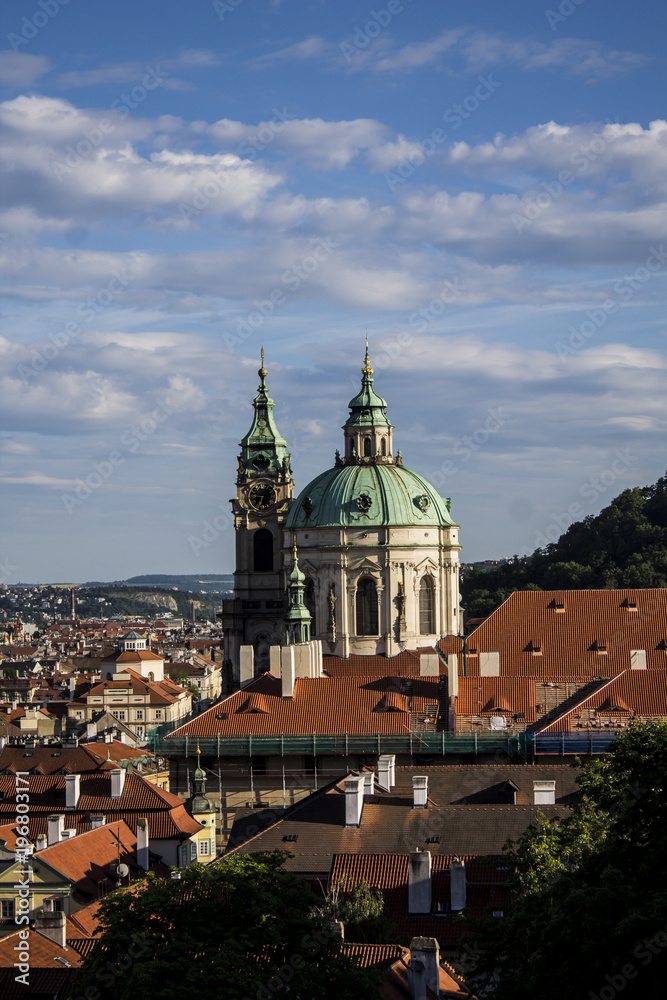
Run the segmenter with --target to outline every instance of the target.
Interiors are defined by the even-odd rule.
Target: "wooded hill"
[[[487,616],[516,590],[595,589],[667,587],[667,477],[662,477],[653,485],[625,490],[597,515],[591,515],[571,525],[557,541],[525,557],[515,557],[513,561],[485,570],[480,568],[467,571],[461,581],[462,602],[467,618]]]

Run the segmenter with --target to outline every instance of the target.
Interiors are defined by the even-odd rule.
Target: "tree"
[[[125,890],[113,891],[100,905],[101,936],[76,982],[75,995],[94,995],[97,1000],[136,1000],[137,996],[158,1000],[181,1000],[185,996],[203,996],[233,1000],[263,1000],[283,996],[316,1000],[355,1000],[359,997],[378,998],[375,972],[363,970],[341,953],[341,942],[332,925],[317,913],[318,900],[304,881],[283,870],[283,852],[260,855],[232,856],[212,866],[195,865],[182,871],[178,880],[150,877]]]
[[[349,890],[345,889],[346,877],[341,877],[336,885],[330,889],[320,910],[323,916],[343,923],[346,940],[357,943],[388,943],[395,940],[395,932],[385,911],[384,895],[381,890],[372,888],[366,881],[362,881]]]
[[[578,780],[583,794],[567,820],[550,822],[539,815],[508,856],[515,869],[507,917],[468,921],[468,949],[473,941],[480,950],[467,980],[474,990],[497,1000],[555,1000],[570,996],[601,1000],[612,1000],[620,992],[625,1000],[657,996],[662,992],[667,968],[667,800],[664,789],[667,772],[667,724],[634,724],[614,741],[607,755],[587,765]]]

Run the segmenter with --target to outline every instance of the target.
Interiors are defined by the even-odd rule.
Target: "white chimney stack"
[[[49,847],[59,843],[63,839],[62,834],[64,827],[64,815],[60,814],[55,815],[49,815],[47,822],[47,843]]]
[[[378,786],[386,791],[390,791],[395,783],[395,755],[391,754],[380,755],[378,762]]]
[[[450,907],[453,912],[458,912],[464,909],[466,904],[466,880],[465,863],[458,858],[455,858],[450,865]]]
[[[410,960],[408,964],[408,984],[410,1000],[426,1000],[431,995],[439,1000],[440,996],[440,983],[439,946],[438,941],[434,938],[419,937],[413,938],[410,944]]]
[[[35,845],[35,851],[38,852],[45,849],[48,845],[48,840],[46,834],[40,834],[36,836]]]
[[[91,829],[94,830],[98,829],[105,825],[106,820],[104,814],[95,814],[91,816]]]
[[[374,795],[375,775],[373,771],[364,772],[364,795]]]
[[[363,808],[363,801],[365,780],[363,775],[345,779],[345,823],[346,827],[359,827]]]
[[[432,895],[431,872],[431,852],[414,851],[410,853],[409,860],[408,895],[408,913],[413,914],[427,914],[431,912]]]
[[[70,775],[66,775],[66,809],[76,809],[77,807],[80,793],[80,774],[72,774]]]
[[[440,668],[440,659],[437,653],[421,653],[419,660],[420,676],[439,676]]]
[[[126,775],[126,771],[121,768],[111,770],[111,799],[117,799],[121,797],[123,792]]]
[[[533,796],[535,805],[542,804],[555,804],[555,788],[556,784],[555,780],[548,780],[546,781],[533,781]]]
[[[148,820],[145,818],[139,818],[137,821],[137,863],[144,871],[148,871],[149,867],[149,831]]]
[[[458,654],[450,654],[447,658],[448,697],[458,697]]]
[[[413,792],[413,808],[418,809],[428,809],[428,776],[412,776]]]
[[[48,910],[43,907],[37,910],[35,916],[35,931],[46,937],[54,942],[64,950],[66,947],[66,917],[64,911],[52,910]]]
[[[295,646],[287,646],[281,648],[281,664],[282,698],[292,698],[294,693],[295,679],[296,675],[295,650]]]

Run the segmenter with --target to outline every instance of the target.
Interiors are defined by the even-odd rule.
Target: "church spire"
[[[264,365],[264,350],[262,346],[260,354],[261,362],[258,374],[260,381],[257,395],[253,401],[254,413],[251,427],[240,443],[241,453],[239,460],[239,475],[246,478],[265,477],[280,478],[286,481],[291,481],[290,455],[287,450],[287,443],[278,430],[273,416],[274,402],[268,393],[266,381],[268,373]]]
[[[345,442],[345,455],[344,464],[362,464],[370,462],[385,464],[392,464],[392,433],[393,427],[387,415],[387,402],[376,393],[373,387],[373,369],[370,358],[367,331],[364,361],[361,371],[361,391],[349,403],[350,414],[344,426]]]
[[[298,566],[297,545],[295,534],[292,551],[292,568],[288,576],[289,607],[285,617],[288,645],[303,643],[310,641],[311,615],[304,602],[305,576]]]

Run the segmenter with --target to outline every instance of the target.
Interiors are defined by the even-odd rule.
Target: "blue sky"
[[[231,572],[234,534],[228,515],[239,441],[249,425],[260,347],[264,347],[278,426],[291,445],[297,490],[333,462],[349,397],[356,393],[367,327],[379,391],[387,400],[404,461],[451,497],[467,561],[533,551],[581,517],[596,513],[625,487],[652,482],[665,471],[665,278],[667,265],[664,4],[593,0],[538,3],[382,2],[378,4],[255,0],[100,2],[93,0],[10,2],[4,4],[0,41],[3,290],[0,380],[3,532],[0,542],[0,582],[111,579],[147,572]]]

